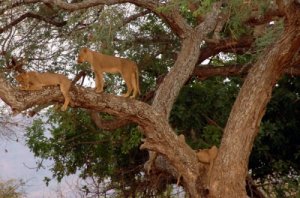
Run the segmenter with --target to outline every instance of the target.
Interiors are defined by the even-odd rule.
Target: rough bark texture
[[[202,66],[196,67],[193,73],[193,76],[195,76],[203,80],[210,77],[217,76],[222,76],[226,77],[231,76],[240,76],[247,75],[249,71],[253,66],[254,65],[227,65],[223,67],[216,67],[208,65],[204,65],[206,66]],[[288,68],[284,69],[284,74],[292,76],[300,76],[300,63],[296,63],[295,65]]]
[[[213,197],[231,198],[246,197],[245,186],[245,179],[247,175],[249,155],[252,149],[254,140],[258,132],[261,120],[265,112],[266,106],[271,97],[272,89],[276,82],[282,74],[285,68],[292,64],[295,56],[299,51],[300,45],[300,10],[294,5],[289,5],[289,16],[286,29],[281,37],[264,56],[260,58],[256,64],[249,73],[245,81],[234,105],[225,129],[220,148],[220,151],[215,163],[212,174],[212,179],[210,189],[210,196]]]
[[[165,114],[167,119],[174,103],[178,95],[180,90],[184,84],[189,78],[192,74],[199,57],[200,51],[200,44],[207,34],[213,30],[217,22],[220,11],[220,2],[213,7],[211,12],[206,17],[203,23],[199,25],[192,31],[185,35],[186,38],[182,40],[182,47],[179,53],[176,61],[172,69],[164,79],[161,85],[156,92],[156,95],[153,101],[153,108],[157,109]]]
[[[198,59],[198,55],[200,50],[200,46],[201,40],[198,35],[192,35],[182,42],[182,48],[175,63],[173,67],[169,73],[164,79],[161,85],[157,91],[156,90],[156,95],[153,102],[153,108],[157,109],[163,113],[168,120],[168,118],[174,102],[178,95],[181,88],[188,79],[192,73],[196,63]]]

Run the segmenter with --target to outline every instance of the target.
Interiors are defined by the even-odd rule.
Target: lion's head
[[[17,80],[19,84],[23,85],[26,81],[26,79],[29,77],[25,74],[27,73],[23,73],[19,74],[17,77],[16,75],[16,80]]]
[[[86,60],[87,55],[88,51],[88,48],[84,47],[80,49],[77,61],[79,64],[85,62]]]

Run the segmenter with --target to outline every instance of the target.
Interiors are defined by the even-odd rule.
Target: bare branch
[[[272,9],[268,10],[265,14],[264,12],[264,15],[260,17],[254,16],[250,17],[246,22],[246,24],[254,26],[255,25],[265,24],[272,21],[273,19],[274,21],[274,18],[278,17],[282,17],[283,15],[283,13],[278,10],[274,9]]]
[[[142,16],[144,16],[150,13],[150,11],[148,10],[144,10],[146,11],[143,11],[139,13],[133,15],[127,18],[123,21],[123,25],[130,23],[132,21],[133,21]]]
[[[86,74],[87,75],[85,71],[80,71],[75,77],[72,81],[73,86],[77,81],[79,81],[81,77],[84,78],[85,78]]]
[[[94,111],[90,111],[90,114],[91,118],[94,122],[97,127],[106,130],[114,130],[120,128],[129,124],[132,123],[132,122],[124,118],[117,118],[113,120],[103,120],[99,114],[99,112]]]
[[[61,22],[57,22],[47,18],[40,15],[29,12],[27,12],[16,19],[7,25],[1,28],[0,29],[0,34],[16,25],[24,20],[24,19],[29,18],[34,18],[45,22],[53,25],[59,27],[61,27],[67,24],[67,22],[65,21]]]
[[[182,47],[179,53],[176,61],[173,67],[166,77],[164,78],[163,82],[156,92],[156,95],[153,101],[153,105],[157,110],[162,112],[167,118],[169,118],[169,114],[181,88],[190,77],[199,58],[201,42],[202,42],[208,32],[211,32],[214,28],[217,22],[220,12],[219,8],[221,5],[217,2],[213,7],[213,11],[205,17],[205,21],[196,27],[196,29],[190,32],[189,36],[182,41]]]
[[[10,9],[12,9],[16,7],[18,7],[22,5],[34,3],[40,2],[40,0],[28,0],[24,1],[11,1],[11,4],[8,6],[0,10],[0,15],[1,15],[6,11]]]
[[[252,65],[234,65],[220,66],[216,67],[211,65],[206,65],[204,66],[200,66],[196,67],[193,74],[202,80],[203,80],[210,77],[217,76],[224,76],[224,77],[244,75],[248,74],[249,70],[254,66]],[[288,68],[287,67],[284,71],[285,74],[293,76],[300,76],[300,65],[295,65]]]
[[[247,37],[243,37],[238,40],[234,39],[230,39],[222,40],[218,43],[211,42],[213,43],[208,42],[206,47],[201,48],[201,52],[199,56],[199,58],[197,64],[199,64],[208,58],[217,54],[221,52],[225,52],[242,53],[248,50],[251,46],[254,41],[254,37],[246,36]]]
[[[86,9],[94,6],[103,5],[110,5],[126,3],[131,3],[138,6],[146,9],[149,10],[159,16],[166,21],[166,22],[172,29],[180,38],[184,38],[188,32],[192,29],[188,24],[186,20],[180,15],[179,10],[175,5],[171,11],[165,12],[159,12],[157,8],[161,6],[164,6],[164,4],[160,4],[159,1],[153,0],[87,0],[82,2],[76,3],[68,3],[64,1],[60,0],[38,0],[40,1],[32,0],[24,0],[24,3],[31,3],[42,2],[55,5],[62,9],[70,11],[70,12],[82,9]]]

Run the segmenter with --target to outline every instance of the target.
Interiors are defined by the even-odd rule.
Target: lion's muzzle
[[[77,61],[78,64],[83,63],[83,60],[80,58],[78,58]]]

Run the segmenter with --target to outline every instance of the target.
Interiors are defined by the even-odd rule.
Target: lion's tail
[[[139,81],[139,75],[138,68],[136,65],[135,75],[137,87],[138,94],[140,95],[141,94],[140,90]]]

